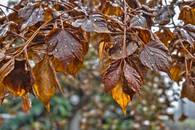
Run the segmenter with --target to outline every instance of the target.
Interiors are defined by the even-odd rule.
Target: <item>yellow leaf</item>
[[[131,99],[129,95],[123,92],[123,87],[122,89],[123,84],[120,82],[118,82],[116,86],[112,89],[112,96],[115,101],[119,104],[124,114],[126,114],[126,108],[128,105],[128,104],[131,100]]]
[[[6,89],[4,85],[1,83],[0,84],[0,103],[1,105],[3,101],[6,93]]]
[[[180,78],[180,74],[181,72],[179,66],[172,66],[170,69],[171,78],[176,81],[178,81]]]
[[[23,103],[22,101],[22,108],[24,112],[28,112],[30,110],[31,106],[31,101],[28,95],[29,94],[27,94],[23,96],[22,99]]]
[[[99,58],[102,59],[104,55],[104,52],[105,42],[103,41],[99,43]]]
[[[33,72],[35,76],[35,83],[33,87],[33,90],[36,95],[43,103],[47,109],[49,112],[50,110],[50,101],[51,97],[55,94],[56,89],[58,86],[58,82],[57,80],[55,71],[52,65],[50,59],[49,61],[48,57],[47,57],[42,60],[42,61],[37,64],[33,70]]]

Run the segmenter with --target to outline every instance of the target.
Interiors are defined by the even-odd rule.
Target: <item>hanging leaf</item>
[[[171,58],[168,53],[168,51],[166,47],[162,44],[156,41],[152,41],[146,46],[145,47],[141,52],[140,55],[140,59],[143,65],[146,66],[155,71],[161,71],[168,72],[170,66]]]
[[[26,62],[25,60],[19,61],[16,60],[14,65],[14,69],[4,78],[3,83],[6,87],[7,90],[15,96],[23,96],[29,92],[31,92],[33,83],[34,83],[34,80],[32,75],[31,72],[26,69],[27,68],[26,66]]]
[[[43,103],[49,112],[50,110],[50,101],[51,97],[55,94],[56,90],[58,87],[58,82],[54,68],[50,60],[49,61],[49,57],[46,56],[44,59],[37,64],[36,65],[33,69],[33,73],[35,77],[35,83],[33,87],[33,90],[35,94]]]
[[[123,84],[119,81],[116,85],[112,90],[112,96],[115,101],[119,104],[124,114],[126,114],[126,108],[128,105],[128,104],[131,100],[130,96],[128,94],[124,93],[123,88]]]

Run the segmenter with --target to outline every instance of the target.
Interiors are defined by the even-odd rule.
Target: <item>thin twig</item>
[[[40,30],[42,28],[50,22],[52,20],[49,20],[47,21],[41,25],[29,39],[25,42],[24,46],[21,50],[17,50],[15,56],[13,57],[15,57],[21,54],[22,52],[23,54],[23,52],[31,42],[33,40]],[[18,53],[18,51],[19,51],[19,52]]]
[[[0,6],[1,6],[8,9],[12,10],[17,13],[19,11],[15,10],[17,9],[11,8],[2,4],[0,4]]]
[[[182,47],[189,55],[193,60],[195,60],[195,56],[192,56],[194,55],[190,53],[192,52],[189,52],[187,48],[183,45],[182,41],[179,39],[179,41]]]

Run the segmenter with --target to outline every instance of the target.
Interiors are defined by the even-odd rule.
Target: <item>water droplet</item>
[[[152,52],[149,53],[153,56],[155,54]]]
[[[59,50],[57,49],[53,50],[56,52]]]

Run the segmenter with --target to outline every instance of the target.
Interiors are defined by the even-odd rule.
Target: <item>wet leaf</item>
[[[126,114],[126,108],[128,105],[128,104],[131,100],[130,96],[128,94],[124,93],[122,85],[123,87],[123,84],[119,81],[116,85],[112,90],[112,96],[115,101],[119,104],[124,114]]]
[[[6,87],[7,90],[15,96],[22,96],[28,93],[29,92],[31,92],[33,83],[34,83],[34,80],[32,75],[31,72],[26,69],[26,62],[25,60],[21,61],[17,61],[16,59],[14,66],[14,69],[4,78],[3,83]]]
[[[195,25],[195,8],[191,7],[187,5],[186,5],[184,6],[183,6],[179,15],[179,19],[183,20],[185,24],[191,24]]]
[[[58,82],[57,80],[55,71],[53,66],[51,62],[47,56],[44,59],[37,64],[36,65],[33,69],[33,71],[35,78],[35,83],[33,87],[33,90],[35,94],[43,103],[47,109],[49,112],[50,110],[50,101],[51,97],[55,94],[56,90],[58,87]]]
[[[143,65],[146,66],[155,71],[161,71],[168,72],[170,66],[171,58],[168,53],[168,49],[162,44],[156,41],[152,41],[146,46],[145,47],[141,52],[140,55],[140,59]]]
[[[53,31],[46,37],[48,38],[47,41],[50,46],[54,48],[52,52],[52,53],[56,59],[57,58],[63,65],[65,74],[66,73],[77,73],[74,71],[75,72],[71,72],[71,66],[74,67],[79,68],[80,64],[82,62],[87,51],[87,47],[88,47],[86,43],[85,43],[79,39],[78,39],[72,34],[67,31],[59,29],[57,29]],[[78,60],[78,62],[74,62],[77,60]],[[74,69],[75,70],[73,67],[72,70]],[[76,70],[78,70],[77,68]]]
[[[105,86],[105,91],[107,91],[107,92],[111,90],[116,86],[120,79],[122,73],[122,69],[121,66],[122,68],[121,62],[123,61],[119,60],[115,60],[117,61],[114,61],[110,63],[109,64],[105,69],[104,71],[103,69],[102,78],[103,82]]]
[[[124,66],[123,70],[124,72],[124,76],[127,81],[128,85],[131,89],[132,90],[135,92],[139,92],[140,88],[142,84],[142,79],[140,75],[135,68],[131,67],[127,62],[124,62]]]

